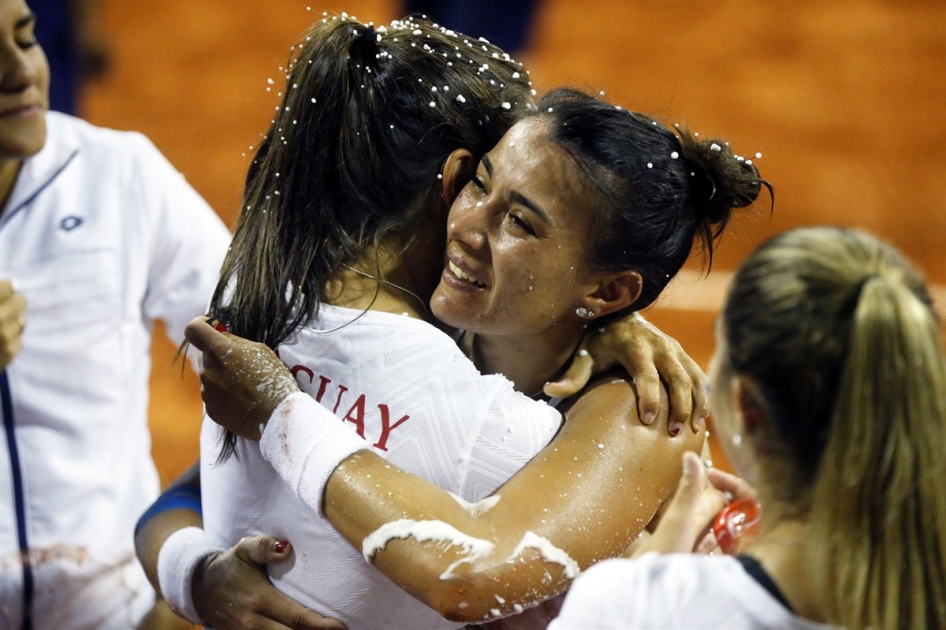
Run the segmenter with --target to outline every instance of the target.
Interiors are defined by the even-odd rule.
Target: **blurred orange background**
[[[676,338],[704,368],[713,350],[712,324],[730,272],[764,237],[804,223],[861,226],[891,240],[927,272],[943,313],[946,288],[946,3],[941,0],[726,0],[698,2],[682,0],[539,0],[527,49],[518,54],[539,90],[562,84],[601,90],[614,103],[729,139],[737,154],[764,154],[755,164],[776,189],[775,210],[770,214],[768,197],[732,223],[722,241],[710,277],[701,278],[695,261],[659,305],[644,314]],[[234,226],[250,151],[269,122],[278,90],[266,91],[268,78],[279,79],[291,45],[322,11],[347,12],[365,21],[386,22],[403,14],[399,3],[389,0],[354,0],[326,3],[297,0],[100,0],[114,65],[106,79],[87,88],[83,102],[83,116],[99,125],[146,133],[230,225]],[[194,377],[170,366],[174,350],[159,333],[154,352],[151,413],[155,457],[165,484],[196,459],[201,404]]]

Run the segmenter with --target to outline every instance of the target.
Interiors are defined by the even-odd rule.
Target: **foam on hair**
[[[696,241],[711,263],[714,246],[735,208],[743,208],[755,202],[763,186],[770,188],[751,163],[736,157],[722,139],[699,140],[684,130],[672,130],[644,114],[631,112],[574,89],[562,88],[551,91],[539,101],[536,114],[548,122],[548,137],[569,152],[605,203],[595,205],[589,261],[594,268],[605,271],[633,269],[643,276],[642,294],[631,308],[638,311],[654,301],[687,260]]]
[[[282,100],[248,170],[241,212],[211,305],[211,314],[223,320],[232,333],[275,347],[317,314],[331,280],[365,253],[384,244],[404,248],[420,222],[430,220],[425,203],[438,188],[437,175],[450,152],[464,147],[478,158],[494,146],[520,115],[534,106],[526,71],[498,47],[436,25],[425,18],[411,17],[374,28],[344,14],[318,21],[292,50]],[[233,437],[228,435],[221,457],[232,452]]]

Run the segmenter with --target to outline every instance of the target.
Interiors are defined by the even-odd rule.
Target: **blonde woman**
[[[946,368],[941,329],[922,279],[894,248],[860,231],[829,228],[802,228],[774,238],[752,254],[736,276],[717,328],[717,352],[711,367],[711,409],[723,443],[735,469],[756,487],[763,511],[759,536],[736,558],[655,554],[598,564],[576,581],[553,628],[819,628],[826,624],[849,628],[946,628],[946,495],[941,487],[946,468]],[[685,473],[677,498],[645,551],[687,552],[722,503],[719,492],[699,492],[702,474],[699,462],[685,455]],[[734,479],[715,473],[709,477],[715,485],[736,495],[749,492]]]

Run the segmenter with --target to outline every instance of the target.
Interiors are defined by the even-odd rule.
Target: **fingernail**
[[[701,463],[700,459],[690,452],[687,452],[684,456],[683,467],[685,475],[690,476],[698,474],[700,470]]]
[[[273,548],[276,553],[280,553],[284,552],[288,545],[288,541],[277,541],[273,544]]]
[[[676,423],[671,424],[669,428],[669,433],[673,436],[678,435],[682,429],[682,424],[678,422],[674,422]]]
[[[655,413],[651,412],[649,412],[644,415],[642,422],[646,425],[652,424],[654,421],[655,417]]]
[[[218,320],[214,325],[215,330],[222,333],[226,333],[228,332],[226,327],[223,323],[222,321]]]
[[[705,429],[705,418],[701,416],[702,417],[698,417],[694,423],[694,432],[699,432]]]

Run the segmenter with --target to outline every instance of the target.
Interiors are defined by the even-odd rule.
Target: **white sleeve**
[[[129,137],[134,158],[133,173],[136,182],[140,184],[141,202],[147,214],[145,219],[151,246],[147,292],[142,309],[147,319],[160,319],[165,322],[169,337],[177,344],[182,340],[184,326],[194,317],[205,313],[218,279],[221,266],[231,238],[226,227],[214,211],[148,139],[132,132]]]

